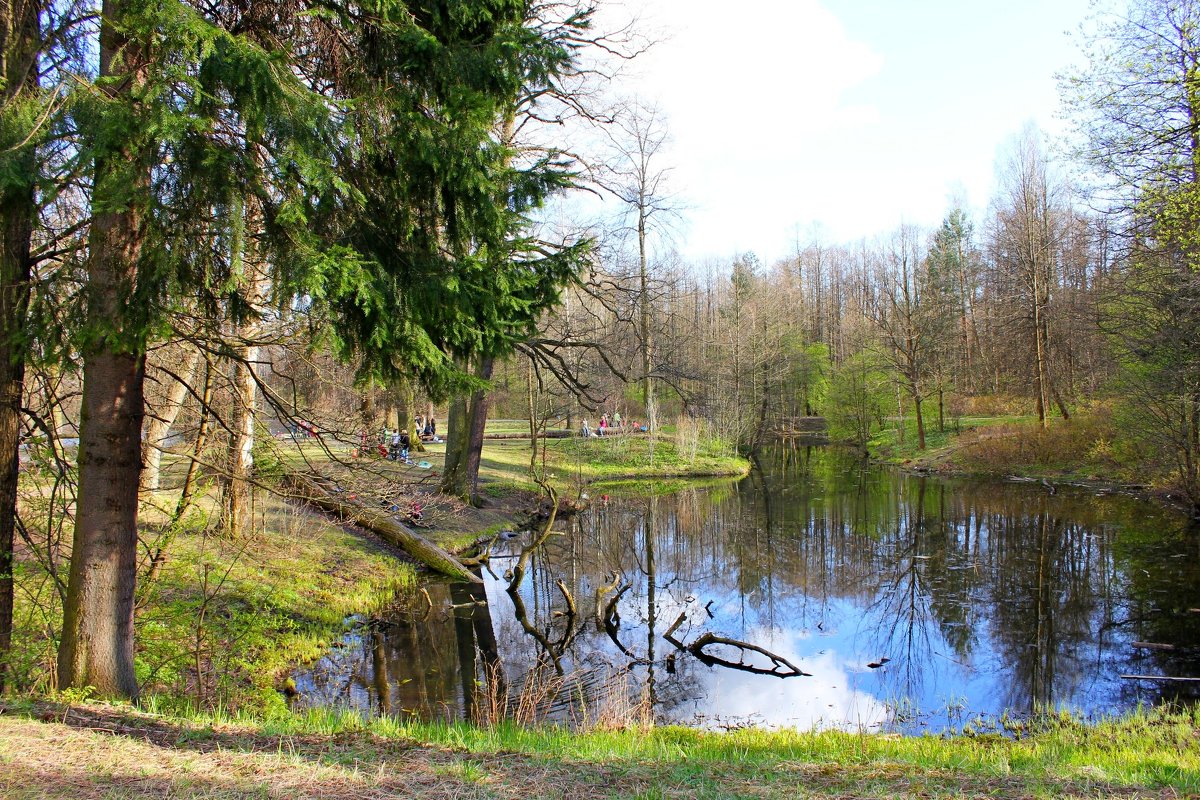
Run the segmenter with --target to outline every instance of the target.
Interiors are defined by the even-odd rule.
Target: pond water
[[[658,495],[597,497],[591,510],[568,522],[535,554],[516,598],[507,594],[504,575],[529,537],[525,534],[497,544],[482,589],[434,584],[359,625],[326,658],[295,673],[301,703],[448,719],[504,714],[574,721],[609,714],[647,714],[660,721],[715,728],[741,725],[862,728],[910,733],[956,729],[981,715],[990,720],[1058,708],[1096,716],[1164,702],[1192,702],[1200,696],[1200,682],[1147,680],[1122,675],[1200,678],[1200,529],[1170,509],[1124,496],[1016,482],[974,482],[915,476],[867,465],[837,448],[781,446],[765,452],[747,479]]]

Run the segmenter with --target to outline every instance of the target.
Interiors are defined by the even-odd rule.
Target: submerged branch
[[[754,674],[769,675],[782,678],[802,676],[811,676],[783,657],[754,644],[719,636],[710,632],[702,635],[689,645],[681,646],[678,641],[668,637],[673,644],[690,653],[703,663],[710,666],[722,666]],[[771,661],[774,666],[769,669],[749,664],[742,660],[736,662],[706,653],[703,649],[711,645],[722,645],[737,648],[743,652],[743,657],[746,651],[759,653]],[[676,626],[672,625],[672,634]],[[682,623],[682,618],[675,623]]]

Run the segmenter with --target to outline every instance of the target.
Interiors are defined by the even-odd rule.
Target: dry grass
[[[589,787],[533,763],[528,758],[506,754],[494,760],[448,750],[368,736],[326,737],[261,736],[244,729],[193,730],[123,713],[75,709],[64,722],[0,717],[0,797],[16,800],[39,798],[253,798],[352,798],[356,800],[399,797],[444,798],[592,797],[597,787]]]
[[[966,769],[926,768],[884,760],[850,760],[846,763],[812,762],[791,756],[756,759],[735,751],[714,758],[680,740],[674,756],[621,756],[581,759],[551,752],[528,754],[510,750],[468,751],[358,732],[327,735],[267,735],[247,726],[182,724],[109,706],[89,705],[69,710],[42,708],[23,715],[0,715],[0,796],[12,800],[40,798],[317,798],[607,798],[1000,797],[1178,797],[1177,792],[1116,785],[1082,776],[1060,781],[1033,780],[1013,774],[986,775]]]
[[[582,732],[608,730],[650,730],[654,725],[652,706],[640,683],[635,686],[627,669],[608,672],[584,671],[559,675],[543,660],[525,674],[518,686],[495,677],[496,669],[480,688],[474,708],[474,724],[486,727],[509,725],[533,727],[553,722],[556,712],[561,721],[566,721],[572,731]],[[569,719],[560,719],[564,709],[569,713]]]
[[[1111,419],[1107,414],[1094,413],[1072,419],[1069,423],[1057,419],[1049,428],[1042,430],[1036,423],[999,425],[972,429],[964,432],[958,439],[955,459],[958,465],[975,472],[1003,474],[1024,474],[1031,471],[1046,475],[1074,473],[1112,475],[1119,470],[1120,464],[1113,451],[1112,444],[1115,434]]]

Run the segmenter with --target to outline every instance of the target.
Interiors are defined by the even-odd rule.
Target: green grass
[[[240,540],[231,541],[194,531],[172,544],[172,557],[156,585],[139,622],[139,676],[150,692],[176,698],[190,696],[230,706],[242,706],[261,711],[281,708],[283,701],[278,691],[281,676],[297,663],[316,659],[344,634],[347,617],[381,608],[402,588],[415,585],[416,570],[378,546],[309,511],[287,505],[273,495],[261,493],[255,528]],[[195,681],[195,651],[201,650],[201,671],[208,676],[199,686]],[[197,615],[208,597],[204,628],[197,633]]]
[[[206,496],[168,550],[169,557],[156,581],[139,585],[136,671],[144,694],[169,704],[190,702],[276,714],[285,707],[279,690],[282,678],[295,664],[317,658],[344,635],[347,617],[379,609],[405,587],[415,586],[416,570],[384,548],[302,508],[292,506],[270,493],[257,493],[251,530],[235,541],[206,532],[213,501]],[[20,683],[36,688],[48,685],[54,650],[41,631],[60,626],[61,609],[45,575],[25,560],[18,574],[16,652]],[[144,514],[143,537],[153,540],[155,513]],[[160,492],[158,499],[166,504],[174,503],[170,492]]]
[[[129,765],[137,764],[146,778],[169,783],[171,796],[238,797],[285,793],[302,782],[309,793],[326,797],[374,796],[381,792],[410,797],[797,797],[842,796],[1021,797],[1178,796],[1200,792],[1200,720],[1195,712],[1146,712],[1087,726],[1069,718],[1051,719],[1036,733],[1016,739],[999,736],[899,737],[862,733],[738,730],[719,734],[672,727],[570,731],[563,728],[420,723],[317,711],[266,721],[247,714],[197,713],[184,718],[138,713],[120,707],[79,704],[69,707],[25,704],[0,717],[0,792],[13,797],[127,796]],[[41,768],[40,794],[22,795],[20,777]],[[37,718],[66,719],[84,732],[33,722]],[[214,793],[205,776],[219,772],[225,794]],[[53,770],[66,761],[81,766],[61,777]],[[58,751],[46,747],[46,738],[57,739]],[[101,737],[86,731],[110,731]]]
[[[545,461],[551,482],[561,489],[595,481],[629,480],[744,475],[751,465],[729,445],[721,440],[700,438],[681,444],[681,437],[673,426],[665,426],[654,439],[652,455],[650,436],[638,435],[540,440],[546,447]],[[485,440],[481,461],[480,478],[483,495],[502,498],[515,492],[539,491],[537,485],[529,476],[530,443],[528,439]],[[302,441],[299,446],[282,448],[280,458],[286,468],[295,469],[311,465],[321,468],[330,463],[329,455],[314,441]],[[528,427],[524,420],[489,420],[486,433],[527,433]],[[413,457],[431,462],[433,471],[440,472],[444,461],[445,443],[426,443],[427,451]],[[402,477],[413,470],[373,458],[371,468]],[[338,445],[333,448],[337,456],[349,459],[350,445]]]
[[[562,488],[599,481],[643,480],[744,475],[751,465],[730,447],[718,441],[698,442],[694,452],[682,451],[675,437],[660,435],[653,443],[652,455],[650,437],[629,435],[585,439],[579,438],[546,440],[546,464],[551,482]],[[528,476],[529,442],[521,440],[486,441],[481,466],[481,479],[519,488],[536,488]]]

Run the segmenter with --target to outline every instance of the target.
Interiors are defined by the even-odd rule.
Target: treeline
[[[1110,230],[1110,218],[1089,212],[1048,165],[1036,133],[1029,131],[1013,144],[987,218],[974,222],[962,208],[953,208],[935,231],[903,226],[887,237],[845,245],[816,241],[798,242],[795,254],[768,267],[747,252],[730,265],[669,262],[655,265],[648,289],[654,377],[670,413],[704,418],[735,442],[748,445],[800,416],[830,415],[840,436],[864,443],[887,417],[916,416],[918,437],[930,419],[944,427],[946,416],[1006,403],[1035,412],[1043,425],[1056,413],[1066,417],[1077,402],[1109,390],[1118,371],[1117,354],[1104,331],[1102,310],[1122,287],[1121,239]],[[596,351],[572,366],[603,403],[640,407],[640,397],[626,388],[639,369],[644,342],[639,315],[643,293],[636,261],[624,270],[616,258],[549,314],[541,335]],[[563,392],[565,408],[574,396]]]
[[[572,342],[572,371],[587,401],[553,381],[544,406],[547,416],[620,408],[625,416],[656,413],[644,400],[656,393],[666,412],[704,420],[732,443],[751,446],[804,415],[825,415],[837,437],[865,444],[881,426],[913,420],[917,448],[925,448],[927,431],[964,415],[1035,414],[1040,429],[1082,411],[1110,414],[1119,456],[1200,510],[1200,263],[1197,259],[1200,109],[1191,64],[1200,63],[1200,5],[1144,0],[1119,15],[1100,15],[1091,22],[1089,66],[1062,79],[1063,94],[1076,124],[1071,158],[1050,159],[1039,133],[1029,128],[1011,141],[997,168],[995,196],[978,219],[956,206],[933,231],[903,225],[887,236],[846,245],[803,239],[792,256],[766,266],[748,252],[725,264],[685,264],[670,255],[647,264],[643,239],[666,194],[654,169],[655,139],[630,161],[642,167],[626,224],[635,235],[621,239],[586,283],[549,314],[541,334],[555,343]],[[521,398],[525,369],[516,363],[503,384]]]

